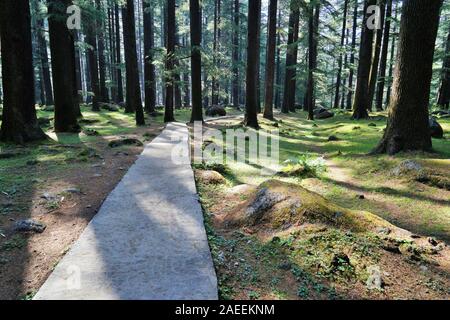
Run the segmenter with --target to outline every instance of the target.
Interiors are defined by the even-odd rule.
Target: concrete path
[[[105,201],[99,211],[35,296],[35,300],[60,299],[137,299],[141,300],[168,299],[182,300],[199,299],[218,299],[217,281],[203,223],[202,211],[197,196],[193,173],[190,163],[188,143],[188,129],[184,124],[172,123],[151,143],[147,145],[137,161]]]

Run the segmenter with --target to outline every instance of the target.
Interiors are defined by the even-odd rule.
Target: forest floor
[[[162,114],[156,118],[148,118],[146,126],[136,128],[134,115],[104,110],[98,113],[92,112],[86,107],[82,107],[83,119],[81,123],[83,130],[80,134],[54,134],[52,127],[53,112],[38,110],[38,116],[46,132],[51,139],[43,143],[20,146],[0,144],[0,299],[30,299],[43,283],[61,258],[75,241],[98,210],[106,197],[114,188],[143,150],[143,146],[134,144],[115,147],[109,147],[110,141],[131,138],[147,143],[159,134],[164,127]],[[14,230],[15,223],[25,219],[32,219],[47,226],[43,233],[26,232],[18,232]],[[176,115],[182,121],[186,121],[190,115],[188,110],[177,110]]]
[[[446,119],[439,120],[448,138],[439,140],[433,139],[434,153],[405,153],[392,157],[384,155],[367,155],[379,140],[385,127],[386,114],[380,113],[374,114],[372,120],[352,121],[348,113],[341,113],[329,120],[306,121],[304,112],[288,115],[276,114],[277,123],[261,120],[262,129],[280,129],[280,162],[290,159],[310,169],[303,175],[286,177],[276,176],[277,180],[303,187],[320,195],[342,208],[373,213],[400,228],[410,231],[398,236],[381,228],[381,232],[357,232],[320,221],[292,224],[273,230],[265,225],[234,225],[232,220],[255,202],[259,185],[272,177],[261,175],[260,167],[254,164],[241,164],[197,166],[198,186],[205,212],[210,242],[218,275],[221,298],[228,299],[394,299],[450,299],[450,293],[450,193],[448,185],[441,187],[416,181],[412,175],[393,175],[394,169],[405,160],[412,160],[421,165],[424,170],[440,177],[446,181],[450,178],[450,121]],[[367,288],[368,269],[374,266],[381,270],[382,286],[376,291]],[[203,182],[202,173],[203,169],[217,169],[227,180],[222,183]],[[241,119],[223,119],[211,122],[208,126],[216,129],[239,128]],[[400,250],[384,245],[384,241],[400,242]],[[338,272],[332,268],[336,255],[343,264],[338,266]],[[435,251],[429,242],[439,243],[439,252]],[[420,258],[404,252],[421,252]],[[335,136],[337,141],[329,141],[329,136]],[[344,258],[338,255],[344,251]],[[403,250],[405,245],[411,249]]]

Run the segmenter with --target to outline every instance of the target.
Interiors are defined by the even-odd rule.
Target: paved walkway
[[[35,300],[56,299],[174,299],[179,300],[202,299],[218,299],[218,294],[216,277],[204,227],[202,213],[195,187],[193,172],[190,164],[188,144],[188,130],[184,124],[172,123],[151,143],[146,146],[141,156],[105,201],[99,211],[35,296]],[[173,161],[174,154],[177,161]]]

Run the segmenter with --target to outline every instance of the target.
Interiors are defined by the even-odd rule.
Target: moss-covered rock
[[[386,221],[375,215],[370,212],[349,210],[339,206],[317,194],[307,190],[299,185],[284,182],[277,180],[269,180],[259,186],[256,192],[247,202],[245,206],[228,219],[234,225],[252,226],[257,225],[265,225],[266,228],[277,229],[284,229],[294,225],[298,225],[307,222],[317,222],[335,226],[358,232],[371,231],[376,232],[375,230],[381,227],[392,229],[396,228]]]
[[[222,184],[226,183],[226,179],[218,172],[213,170],[196,170],[195,175],[198,182],[209,185],[215,185]]]

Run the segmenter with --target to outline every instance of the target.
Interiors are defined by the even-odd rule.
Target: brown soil
[[[27,207],[27,209],[5,215],[0,215],[0,228],[4,233],[0,238],[0,248],[5,249],[0,251],[0,299],[28,299],[32,297],[49,275],[54,267],[75,241],[98,211],[105,198],[114,188],[137,158],[143,149],[142,147],[130,146],[119,148],[111,148],[107,145],[109,141],[118,138],[114,136],[104,137],[99,141],[85,145],[97,150],[103,159],[94,158],[77,165],[68,165],[68,169],[48,172],[46,167],[37,165],[32,169],[38,171],[36,176],[43,180],[36,188],[11,199],[4,194],[0,195],[1,202],[8,201],[15,205]],[[12,230],[15,221],[30,218],[45,224],[47,229],[42,233],[18,233]],[[152,137],[159,134],[162,130],[161,126],[137,128],[134,133],[120,136],[144,140],[143,133],[149,133]],[[60,203],[55,207],[49,208],[42,196],[44,192],[59,195]],[[60,193],[69,188],[76,188],[82,193]]]

